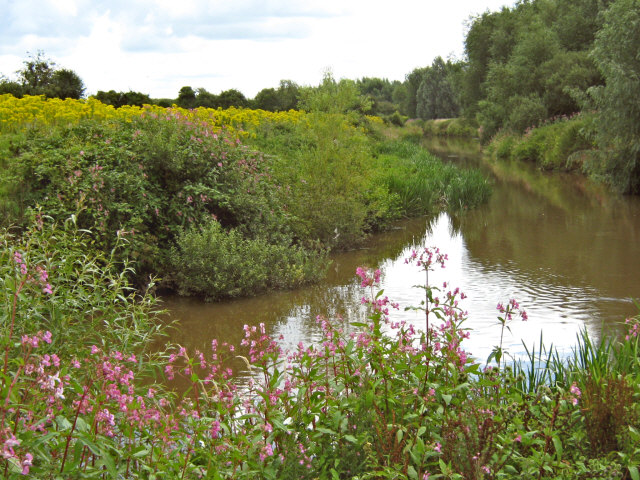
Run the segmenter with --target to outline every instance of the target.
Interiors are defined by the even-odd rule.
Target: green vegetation
[[[378,130],[383,123],[356,113],[362,99],[353,81],[337,81],[327,76],[320,87],[300,90],[301,102],[309,113],[289,112],[272,116],[260,111],[128,109],[129,115],[118,118],[112,109],[101,106],[105,120],[86,118],[86,113],[68,121],[57,120],[79,105],[53,102],[47,117],[36,122],[30,113],[22,125],[8,124],[0,139],[4,169],[0,175],[0,210],[3,224],[24,226],[30,208],[41,207],[45,213],[61,221],[75,214],[79,227],[93,230],[95,248],[108,253],[114,248],[115,238],[126,238],[126,246],[118,250],[117,259],[130,258],[134,262],[129,276],[137,286],[144,288],[150,276],[159,276],[158,287],[209,299],[254,294],[268,289],[289,288],[319,280],[326,268],[327,251],[357,246],[371,232],[387,227],[389,221],[442,209],[470,208],[488,199],[488,182],[476,173],[444,165],[415,144],[383,139]],[[215,126],[216,115],[235,122],[233,130]],[[16,106],[26,106],[33,98],[25,98]]]
[[[596,154],[592,135],[594,116],[587,114],[582,114],[573,118],[560,119],[553,122],[528,131],[523,135],[507,134],[498,134],[487,148],[487,152],[495,158],[523,160],[534,162],[543,169],[564,171],[575,170],[587,170]]]
[[[473,122],[461,117],[460,118],[429,120],[425,121],[423,129],[424,135],[429,136],[451,137],[472,138],[476,138],[478,135],[478,126]]]
[[[358,268],[370,315],[366,322],[352,325],[349,334],[329,318],[317,318],[323,333],[322,342],[285,352],[261,325],[245,326],[241,345],[220,344],[213,339],[210,352],[189,351],[176,345],[154,355],[147,350],[156,323],[155,302],[148,294],[135,295],[114,256],[91,255],[92,232],[78,230],[72,219],[59,227],[49,218],[38,213],[29,227],[29,235],[18,239],[3,231],[0,238],[0,294],[4,298],[1,321],[3,358],[0,397],[0,444],[4,453],[0,466],[4,478],[185,478],[252,479],[256,478],[449,479],[563,478],[588,479],[638,478],[640,458],[640,317],[628,320],[628,336],[622,341],[606,340],[597,345],[584,333],[570,359],[562,360],[556,352],[529,346],[529,358],[514,363],[499,342],[484,367],[465,353],[465,315],[458,302],[464,297],[458,289],[444,290],[424,284],[426,303],[416,308],[424,313],[426,332],[416,331],[412,325],[394,322],[392,309],[399,307],[376,290],[381,272]],[[434,249],[424,249],[406,259],[426,272],[444,263],[444,256]],[[498,305],[498,329],[528,317],[514,300]],[[165,384],[179,378],[189,388],[172,392]],[[233,371],[239,357],[247,367]],[[242,388],[234,378],[244,374]]]
[[[318,260],[324,260],[324,252],[315,252],[283,243],[275,244],[259,236],[255,238],[247,238],[237,229],[225,230],[219,222],[214,220],[208,223],[199,230],[191,229],[182,232],[178,237],[170,259],[171,271],[175,273],[175,281],[179,292],[183,295],[198,295],[212,301],[221,297],[254,295],[267,289],[289,288],[321,278],[325,275],[325,268]]]
[[[20,98],[24,95],[44,95],[49,98],[67,98],[80,99],[84,94],[84,85],[79,76],[71,70],[62,68],[58,69],[53,61],[45,57],[43,52],[39,52],[23,62],[23,68],[17,72],[18,79],[14,81],[7,78],[0,74],[0,95],[8,93]]]
[[[486,141],[493,139],[496,144],[492,149],[500,155],[535,160],[543,168],[579,168],[624,193],[638,193],[640,187],[638,111],[638,63],[634,53],[640,48],[640,39],[637,31],[639,2],[631,0],[600,1],[592,0],[536,0],[517,3],[515,7],[481,15],[473,20],[466,39],[467,65],[461,81],[460,97],[465,117],[477,119],[481,129],[482,139]],[[566,125],[562,119],[573,116],[582,110],[582,118]],[[561,119],[561,126],[554,128],[544,125],[555,119]],[[542,131],[519,136],[543,124]],[[515,135],[514,140],[507,140],[508,135]]]
[[[595,88],[590,92],[599,113],[596,119],[597,140],[601,155],[600,161],[590,167],[593,172],[606,178],[619,189],[625,192],[640,193],[640,98],[638,94],[640,90],[640,63],[636,52],[640,47],[640,0],[616,0],[605,13],[603,27],[596,35],[592,57],[605,78],[605,85]]]

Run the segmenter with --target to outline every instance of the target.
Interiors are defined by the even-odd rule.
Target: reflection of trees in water
[[[637,199],[617,198],[604,202],[590,202],[583,191],[578,191],[565,182],[561,200],[556,195],[559,191],[554,184],[552,199],[542,195],[539,189],[524,190],[504,182],[496,184],[490,204],[452,220],[453,229],[463,235],[471,257],[485,266],[512,264],[517,268],[532,273],[549,271],[560,277],[569,285],[592,285],[605,295],[626,296],[637,295],[639,285],[636,279],[636,273],[640,267],[640,204]],[[565,180],[556,178],[554,183],[559,184]],[[545,177],[544,184],[550,183]]]
[[[506,271],[517,284],[544,289],[532,292],[531,297],[568,304],[592,296],[592,306],[602,312],[617,312],[629,308],[620,299],[638,296],[640,291],[640,205],[640,199],[611,196],[582,179],[569,176],[549,175],[523,165],[507,162],[491,164],[495,180],[493,192],[488,204],[470,211],[450,215],[449,235],[463,237],[467,259],[482,283],[482,273]],[[333,255],[327,278],[323,283],[293,291],[282,291],[256,297],[209,304],[192,299],[167,299],[167,306],[172,312],[171,317],[180,321],[170,341],[209,353],[211,338],[238,345],[243,337],[243,325],[265,323],[270,334],[287,338],[284,346],[292,346],[301,341],[306,344],[320,339],[320,329],[315,322],[318,314],[333,319],[343,315],[345,327],[365,312],[359,305],[363,292],[355,275],[357,266],[380,267],[386,260],[399,258],[405,249],[425,244],[425,231],[430,232],[440,217],[414,219],[399,223],[390,231],[370,236],[361,249]],[[465,156],[461,147],[454,161]],[[479,162],[472,152],[469,161]]]

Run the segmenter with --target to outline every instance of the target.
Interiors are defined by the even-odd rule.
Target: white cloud
[[[292,0],[48,0],[0,0],[0,72],[10,74],[19,69],[27,51],[34,53],[40,49],[62,66],[75,70],[85,82],[88,93],[109,89],[142,91],[154,97],[175,97],[182,86],[203,87],[214,93],[234,87],[253,97],[262,88],[277,86],[280,79],[289,79],[301,84],[318,84],[325,68],[330,67],[336,77],[356,78],[370,76],[401,80],[414,68],[430,64],[435,56],[461,55],[463,51],[464,22],[470,15],[512,4],[510,0],[454,0],[444,3],[427,0],[322,0],[304,1]]]

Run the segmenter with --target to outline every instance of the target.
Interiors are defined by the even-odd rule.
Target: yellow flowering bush
[[[201,108],[190,110],[174,106],[168,109],[163,107],[148,105],[143,107],[133,106],[124,106],[117,109],[110,105],[106,105],[93,98],[77,100],[71,99],[48,99],[42,96],[29,96],[19,99],[9,94],[0,95],[0,133],[14,132],[31,125],[61,125],[72,124],[87,118],[98,120],[120,119],[129,120],[146,112],[160,116],[172,111],[196,123],[204,121],[215,129],[225,126],[227,130],[239,136],[255,136],[255,131],[264,123],[289,124],[298,124],[307,115],[301,111],[275,112],[238,108],[221,109]]]

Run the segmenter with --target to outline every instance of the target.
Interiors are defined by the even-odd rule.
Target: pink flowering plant
[[[0,261],[3,300],[0,408],[0,468],[4,478],[159,478],[268,479],[291,478],[413,479],[576,478],[633,478],[637,472],[638,384],[637,344],[633,326],[624,346],[611,350],[608,364],[599,361],[598,347],[585,345],[566,364],[547,356],[545,373],[532,380],[523,364],[482,365],[462,346],[469,332],[461,327],[467,316],[460,304],[464,294],[445,285],[428,291],[422,308],[429,316],[428,331],[393,317],[399,306],[379,290],[381,271],[362,267],[356,272],[365,294],[362,301],[369,314],[367,320],[349,325],[341,318],[317,317],[321,341],[285,351],[264,325],[245,325],[239,346],[212,340],[207,352],[168,345],[158,354],[148,350],[162,332],[153,297],[130,290],[121,264],[90,249],[88,233],[77,230],[72,221],[60,227],[41,214],[22,240],[3,232]],[[422,257],[421,269],[441,264],[433,250],[424,250],[409,261]],[[617,359],[623,349],[634,361]],[[510,302],[504,313],[517,307]]]
[[[150,275],[159,278],[160,286],[186,294],[216,298],[239,295],[268,288],[290,287],[317,279],[325,262],[325,254],[308,239],[295,238],[291,228],[295,220],[281,196],[282,187],[273,176],[273,161],[240,141],[235,133],[189,118],[178,110],[168,109],[162,113],[147,112],[128,121],[81,122],[53,127],[38,127],[37,135],[17,137],[16,156],[8,166],[10,177],[17,179],[11,188],[20,189],[9,197],[15,211],[20,212],[39,203],[51,217],[62,223],[73,214],[80,228],[91,230],[96,246],[107,255],[114,254],[119,261],[127,259],[136,266],[126,273],[137,287],[145,286]],[[226,279],[217,284],[192,262],[185,263],[184,259],[201,258],[213,230],[240,253],[229,260],[238,261],[266,247],[271,255],[264,257],[254,265],[268,265],[267,274],[248,263],[238,270],[245,274],[239,279],[228,273],[226,260],[231,254],[205,257],[207,269]],[[7,221],[21,225],[27,220],[20,215],[13,215]]]

